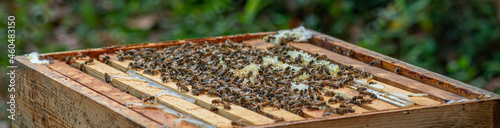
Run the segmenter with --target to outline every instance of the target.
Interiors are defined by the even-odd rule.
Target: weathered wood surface
[[[13,122],[14,126],[25,127],[161,127],[163,126],[138,113],[129,109],[118,103],[58,73],[43,65],[35,64],[31,63],[26,57],[22,56],[15,57],[17,69],[16,72],[16,80],[18,84],[15,91],[16,97],[16,116]]]
[[[53,59],[62,60],[66,57],[70,55],[74,56],[79,54],[79,53],[88,55],[92,57],[96,57],[101,54],[108,53],[113,53],[120,50],[127,51],[125,50],[144,48],[154,48],[165,47],[173,45],[180,45],[188,42],[199,43],[207,42],[208,43],[214,43],[223,42],[227,40],[230,40],[238,42],[245,40],[262,37],[267,35],[277,33],[275,32],[262,32],[260,33],[251,33],[232,35],[215,37],[199,38],[191,39],[177,40],[160,42],[154,43],[132,44],[127,45],[123,46],[114,46],[99,48],[90,49],[82,50],[78,50],[62,52],[56,52],[52,53],[40,54],[41,58],[49,58],[49,57]]]
[[[216,126],[219,127],[231,127],[231,120],[230,120],[208,110],[204,109],[197,105],[179,97],[172,96],[168,95],[160,95],[162,96],[156,97],[159,103],[173,109],[195,118]],[[154,96],[159,94],[162,92],[162,88],[151,87],[147,82],[128,78],[114,77],[111,82],[111,84],[124,91],[126,91],[135,96],[140,97],[144,97],[147,95]],[[98,78],[104,80],[105,73],[112,75],[116,75],[120,76],[129,77],[129,75],[103,63],[97,61],[93,64],[89,64],[85,65],[85,72]],[[77,60],[77,63],[84,63],[84,60]]]
[[[231,110],[226,110],[221,107],[223,106],[214,106],[220,108],[217,112],[223,116],[228,118],[234,121],[243,120],[241,122],[252,125],[267,124],[276,122],[274,120],[258,113],[252,111],[243,107],[235,105],[231,105]],[[139,69],[136,73],[142,76],[158,83],[165,87],[175,91],[185,96],[192,98],[196,98],[196,104],[197,104],[209,110],[211,106],[211,101],[218,98],[214,97],[210,97],[206,95],[195,96],[190,93],[185,93],[180,91],[176,86],[174,82],[163,83],[158,75],[153,76],[148,74],[144,74]],[[282,109],[278,110],[264,109],[264,112],[267,112],[272,115],[280,118],[282,117],[288,121],[300,120],[304,119],[304,118]],[[126,67],[128,66],[129,60],[121,61],[117,61],[116,55],[110,55],[111,60],[110,65],[114,66],[118,69],[122,69],[126,71]]]
[[[57,61],[52,64],[48,65],[48,67],[77,82],[100,94],[105,96],[117,102],[126,107],[126,102],[139,103],[144,103],[142,100],[129,94],[125,93],[114,87],[104,82],[81,71],[70,66],[63,62]],[[147,117],[152,120],[169,127],[178,127],[193,128],[197,126],[192,124],[191,124],[183,120],[181,121],[176,121],[180,119],[175,115],[168,113],[164,112],[164,111],[157,108],[144,108],[132,107],[131,109]]]
[[[376,112],[364,114],[349,116],[333,117],[320,119],[291,122],[270,125],[256,126],[257,127],[283,127],[292,128],[315,127],[333,127],[354,128],[363,127],[392,128],[396,127],[400,128],[415,127],[500,127],[500,122],[499,114],[500,100],[490,100],[488,101],[484,101],[466,102],[451,104],[440,105],[439,107],[431,106],[425,106]]]
[[[401,68],[401,73],[398,75],[393,75],[381,76],[375,77],[375,79],[391,84],[396,84],[402,86],[409,86],[411,89],[412,87],[406,83],[413,83],[413,81],[417,81],[421,84],[428,85],[445,90],[464,97],[472,99],[479,98],[479,99],[496,98],[500,98],[500,95],[487,91],[447,77],[407,63],[366,49],[335,38],[315,31],[315,35],[310,41],[311,43],[319,47],[330,50],[335,51],[337,46],[343,54],[351,49],[353,51],[352,58],[356,59],[365,63],[368,63],[374,60],[380,60],[381,62],[377,69],[392,72],[394,72],[396,68]],[[443,99],[447,99],[454,100],[453,96],[449,96],[443,95]],[[411,79],[402,79],[406,77]],[[393,83],[388,83],[390,82],[395,82]]]

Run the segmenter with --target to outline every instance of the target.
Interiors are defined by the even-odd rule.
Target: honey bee
[[[325,100],[323,96],[319,95],[320,96],[317,96],[316,100],[320,101],[324,101]]]
[[[381,61],[379,60],[373,60],[368,63],[368,64],[372,66],[381,66]]]
[[[181,88],[181,92],[189,92],[189,88],[186,86],[182,86]]]
[[[106,64],[109,64],[110,57],[108,55],[104,55],[106,56],[102,57],[102,62]]]
[[[371,103],[372,101],[372,99],[361,99],[361,102],[364,103]]]
[[[82,53],[78,52],[78,54],[74,57],[77,59],[82,59],[83,56],[84,58],[84,55]]]
[[[371,97],[369,98],[376,99],[377,99],[377,95],[376,95],[372,93],[371,92],[369,96]]]
[[[83,63],[81,63],[79,67],[80,69],[79,70],[83,72],[85,71],[85,67]]]
[[[280,118],[278,118],[274,121],[277,122],[282,122],[286,120],[282,117]]]
[[[180,82],[177,82],[176,84],[178,89],[182,91],[180,92],[189,92],[189,88],[187,86]]]
[[[223,108],[229,110],[231,109],[231,107],[229,103],[227,102],[223,102]]]
[[[87,64],[94,64],[94,59],[93,58],[89,58],[87,61],[86,59],[84,63]]]
[[[280,104],[276,103],[274,103],[273,106],[274,109],[280,110]]]
[[[354,54],[352,49],[349,49],[347,53],[346,54],[347,57],[352,57]]]
[[[232,121],[231,124],[237,126],[246,126],[244,125],[246,124],[242,123],[243,119],[239,119],[238,121]]]
[[[74,56],[70,55],[65,58],[65,62],[68,64],[71,64],[72,62],[73,57]]]
[[[155,96],[151,96],[147,94],[146,94],[143,100],[145,102],[157,102],[154,100],[156,100]]]
[[[79,65],[76,63],[71,63],[71,66],[77,69],[79,69]]]
[[[111,76],[107,73],[105,73],[104,78],[105,78],[105,82],[108,83],[112,82],[111,81]]]
[[[292,112],[298,115],[303,116],[304,116],[303,113],[303,111],[298,107],[294,108],[292,108],[291,111]]]
[[[328,59],[326,55],[322,54],[323,55],[319,55],[318,58],[319,59]]]
[[[223,103],[222,102],[220,99],[216,99],[212,100],[212,105],[215,104],[219,105]]]
[[[338,99],[332,98],[331,97],[328,101],[329,104],[334,104],[339,102]]]
[[[209,90],[208,93],[209,96],[212,97],[217,97],[218,95],[218,93],[214,90]]]
[[[219,111],[218,110],[218,108],[214,106],[211,106],[210,109],[210,111],[215,112]]]
[[[347,111],[350,113],[354,113],[355,111],[355,109],[351,108],[347,108]]]
[[[342,54],[342,51],[339,46],[335,46],[335,49],[334,49],[338,54]]]
[[[319,101],[317,104],[317,106],[327,106],[327,103],[324,101]]]
[[[402,72],[402,71],[400,67],[397,67],[394,72],[398,74],[401,74]]]
[[[200,95],[200,92],[198,90],[194,90],[194,88],[191,92],[193,95],[198,96]]]
[[[363,96],[359,95],[357,96],[353,96],[351,100],[354,100],[352,101],[359,99],[363,99]]]
[[[162,82],[164,82],[165,83],[170,81],[170,80],[167,76],[163,76],[162,78]]]
[[[335,93],[332,91],[327,91],[325,94],[325,96],[330,96],[331,97],[335,96]]]
[[[314,106],[310,105],[306,108],[309,110],[320,110],[318,106]]]

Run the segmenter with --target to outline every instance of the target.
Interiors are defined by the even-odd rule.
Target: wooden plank
[[[436,105],[443,104],[440,102],[438,102],[442,100],[435,100],[430,98],[426,96],[425,97],[419,96],[421,97],[409,97],[415,104],[420,105]],[[391,85],[389,85],[380,81],[374,80],[372,80],[378,84],[384,85],[385,86],[383,90],[386,92],[392,92],[406,94],[417,94],[415,93],[401,89]]]
[[[365,104],[361,106],[363,107],[372,110],[382,110],[398,108],[398,107],[393,105],[389,103],[384,102],[377,99],[375,99],[369,104]],[[265,48],[274,46],[274,44],[264,42],[263,40],[259,39],[254,39],[250,40],[246,40],[242,42],[245,43],[255,46],[256,48],[265,49]],[[352,97],[353,96],[355,96],[359,94],[357,91],[347,88],[341,88],[338,90],[335,91],[341,91],[347,94]],[[310,111],[304,111],[305,113],[316,116],[319,116],[318,112]],[[304,49],[308,47],[306,47],[294,47],[298,49]]]
[[[218,127],[231,127],[231,120],[228,119],[214,113],[195,104],[178,97],[166,95],[162,95],[159,97],[157,97],[158,102],[168,107],[203,121]],[[138,97],[144,97],[147,95],[154,96],[162,92],[161,88],[152,87],[147,84],[147,82],[143,81],[125,78],[118,77],[114,77],[111,84],[117,86],[119,89],[127,91],[131,94]],[[129,75],[114,68],[97,61],[92,64],[85,65],[85,72],[98,78],[103,80],[105,73],[122,76],[129,77]],[[85,60],[77,60],[77,63],[83,63]]]
[[[237,42],[241,42],[241,41],[250,39],[257,38],[271,34],[275,34],[277,32],[263,32],[259,33],[249,33],[233,35],[214,37],[198,38],[192,39],[176,40],[153,43],[133,44],[127,44],[123,46],[114,46],[99,48],[80,50],[69,51],[63,52],[57,52],[42,54],[40,56],[43,60],[49,57],[53,59],[60,60],[64,60],[64,58],[70,55],[76,56],[79,53],[88,55],[92,57],[96,57],[99,55],[106,53],[113,53],[120,50],[127,51],[125,50],[144,48],[157,48],[170,46],[175,45],[181,45],[188,42],[199,43],[205,43],[203,42],[212,43],[216,43],[223,42],[227,40],[231,40]]]
[[[351,65],[356,68],[364,71],[369,72],[374,75],[375,78],[380,77],[384,77],[393,78],[398,76],[397,74],[382,70],[359,61],[337,54],[333,52],[311,44],[305,43],[289,43],[291,46],[299,48],[307,52],[314,53],[324,53],[329,58],[337,63],[345,65]],[[444,102],[444,100],[459,100],[464,98],[459,96],[458,96],[440,89],[412,80],[413,81],[397,87],[404,89],[404,90],[399,89],[393,91],[399,91],[403,93],[410,93],[410,91],[418,93],[426,93],[430,95],[429,97],[435,100],[440,100],[438,101]],[[395,87],[389,87],[393,85],[386,84],[389,89],[398,89]],[[423,101],[416,104],[424,104],[428,101]],[[378,81],[378,83],[386,83],[385,82]],[[411,79],[406,78],[407,81]],[[398,81],[399,80],[394,79],[394,81]],[[409,91],[403,91],[407,89]],[[405,79],[404,77],[401,79]]]
[[[273,123],[274,120],[245,108],[240,106],[235,105],[231,105],[231,110],[226,110],[219,106],[215,106],[219,108],[218,113],[234,121],[237,121],[243,118],[243,122],[253,125]],[[220,99],[215,97],[210,97],[206,95],[195,96],[190,93],[184,93],[178,90],[174,82],[163,83],[158,75],[153,76],[141,73],[143,72],[139,70],[136,73],[156,82],[170,89],[175,91],[188,97],[197,99],[196,104],[208,109],[211,107],[211,101],[215,99]],[[279,118],[283,118],[287,121],[291,121],[300,120],[304,119],[304,118],[282,109],[277,110],[263,109],[270,114]],[[129,60],[121,61],[117,61],[116,55],[110,55],[111,60],[110,62],[112,66],[117,66],[117,69],[126,69],[130,61]]]
[[[48,67],[85,86],[92,90],[113,100],[119,103],[124,106],[126,105],[126,102],[140,103],[144,103],[142,100],[124,92],[123,92],[116,88],[102,81],[68,65],[63,62],[57,61],[52,64],[48,65]],[[164,111],[157,108],[139,108],[135,107],[131,109],[147,117],[152,120],[169,127],[188,127],[193,128],[197,126],[192,124],[191,124],[183,120],[181,121],[177,121],[179,118],[175,115],[168,113],[164,112]]]
[[[15,81],[16,80],[17,84],[15,92],[16,108],[16,115],[13,124],[20,127],[118,127],[162,127],[161,125],[138,113],[129,109],[118,103],[50,69],[46,66],[32,63],[24,56],[17,56],[15,59],[17,68]]]
[[[369,113],[351,116],[345,116],[325,118],[320,119],[291,122],[259,126],[262,127],[284,127],[291,128],[314,127],[339,127],[348,128],[371,127],[384,128],[405,127],[496,127],[500,126],[500,120],[498,114],[498,109],[500,106],[500,100],[488,100],[490,101],[482,100],[484,101],[472,102],[465,102],[453,104],[445,104],[438,107],[432,106],[425,106],[400,109],[376,112]]]
[[[398,85],[406,85],[409,83],[415,83],[412,81],[417,81],[422,84],[445,90],[452,93],[457,95],[443,94],[444,99],[449,99],[451,100],[458,95],[468,98],[474,99],[477,98],[481,99],[488,98],[500,98],[500,95],[475,87],[467,84],[444,76],[424,69],[407,63],[372,51],[338,39],[329,36],[315,31],[315,35],[310,41],[311,43],[322,48],[331,50],[335,50],[335,47],[337,47],[344,51],[353,50],[352,58],[356,59],[365,63],[375,60],[380,60],[381,62],[378,69],[387,71],[392,73],[397,68],[401,69],[400,75],[392,77],[376,77],[377,80],[383,81],[388,83],[392,85],[396,84]],[[416,86],[415,90],[418,90],[420,85],[411,85]]]
[[[372,110],[382,110],[393,109],[398,108],[398,107],[392,104],[382,101],[383,100],[374,99],[371,103],[360,105],[363,107]],[[351,88],[343,87],[345,88],[340,88],[335,91],[340,91],[345,93],[346,94],[350,96],[355,96],[359,95],[359,92],[355,90],[349,89]]]
[[[324,110],[309,110],[304,107],[302,109],[304,113],[305,114],[309,117],[314,118],[320,118],[324,117]],[[365,106],[365,108],[358,106],[352,106],[352,108],[356,111],[353,113],[349,113],[341,116],[352,116],[352,115],[364,113],[372,111],[377,109],[371,108],[370,109],[372,110],[364,109],[366,108],[370,108]],[[334,104],[328,104],[330,107],[339,108],[339,107],[341,103],[338,103]],[[329,99],[333,97],[325,96],[324,95],[325,101],[326,102],[328,102],[328,98]],[[330,115],[333,116],[339,116],[337,115]]]

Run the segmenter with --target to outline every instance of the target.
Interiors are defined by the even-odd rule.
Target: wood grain
[[[140,103],[144,103],[142,100],[129,94],[125,93],[114,87],[102,81],[68,65],[63,62],[57,61],[48,66],[48,67],[85,86],[92,90],[113,100],[119,103],[124,106],[126,105],[126,102]],[[152,120],[169,127],[180,127],[193,128],[197,126],[192,124],[191,124],[183,120],[181,121],[177,121],[179,118],[175,115],[168,113],[164,112],[164,111],[157,108],[141,108],[135,107],[131,109],[147,117]]]
[[[292,128],[315,127],[339,127],[348,128],[371,127],[384,128],[405,127],[403,128],[410,127],[464,127],[498,127],[499,118],[495,115],[495,111],[498,107],[500,100],[491,100],[485,101],[467,102],[442,105],[438,107],[430,106],[426,106],[400,109],[376,112],[368,113],[357,115],[326,118],[312,120],[308,120],[284,123],[270,125],[256,126],[257,127],[283,127]]]
[[[138,113],[129,109],[118,103],[50,69],[46,66],[32,63],[24,56],[15,57],[17,69],[16,72],[16,80],[18,84],[15,91],[16,97],[16,116],[13,125],[21,127],[162,127],[161,125]]]
[[[218,127],[231,127],[231,120],[230,120],[208,110],[204,109],[199,106],[195,104],[178,97],[166,95],[161,95],[163,96],[157,97],[158,103],[159,103],[173,109],[195,118],[201,120]],[[147,84],[147,82],[143,81],[125,78],[118,77],[114,77],[111,84],[122,90],[126,91],[133,95],[137,97],[144,97],[147,95],[154,96],[162,92],[161,88],[152,87]],[[100,79],[104,79],[105,73],[122,76],[129,77],[129,75],[103,63],[97,61],[92,64],[85,65],[85,72],[91,75]],[[77,60],[77,63],[83,63],[85,60]]]

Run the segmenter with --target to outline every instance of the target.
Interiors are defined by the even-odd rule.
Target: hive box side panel
[[[499,107],[500,100],[489,100],[485,101],[472,102],[457,104],[450,104],[438,107],[420,107],[408,109],[393,110],[360,115],[349,117],[336,117],[325,119],[321,119],[278,124],[274,125],[267,125],[262,127],[295,127],[299,128],[308,127],[341,127],[345,128],[364,127],[390,128],[399,127],[499,127],[498,107]]]
[[[138,103],[145,103],[140,99],[120,90],[104,82],[77,69],[72,67],[64,62],[59,61],[55,61],[47,67],[85,86],[94,91],[115,101],[120,104],[125,106],[127,102]],[[197,126],[184,121],[178,121],[179,119],[176,115],[168,113],[160,109],[156,108],[149,108],[133,107],[129,108],[153,120],[169,127],[195,128]]]
[[[119,127],[162,127],[159,124],[105,97],[54,71],[43,65],[33,64],[25,57],[16,57],[16,67],[17,65],[16,78],[17,84],[15,93],[16,97],[16,115],[13,121],[13,126],[24,127]]]

